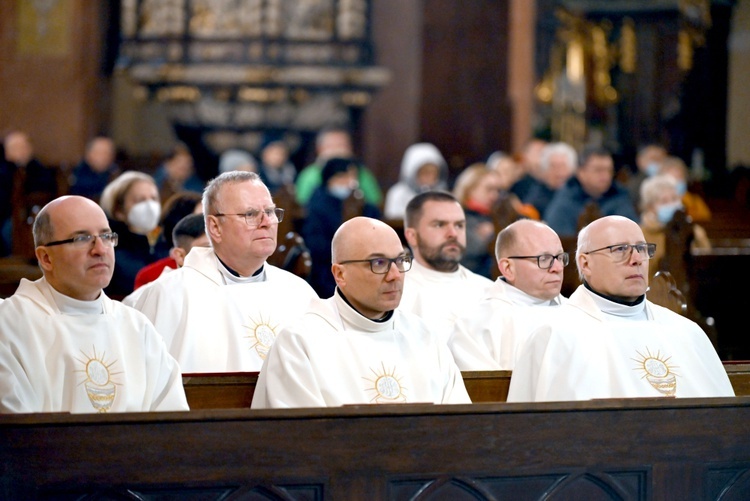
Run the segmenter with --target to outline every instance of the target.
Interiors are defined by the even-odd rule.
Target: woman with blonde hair
[[[115,270],[110,284],[104,291],[113,298],[121,298],[134,290],[135,277],[141,268],[167,255],[169,250],[158,248],[156,244],[158,239],[161,208],[158,188],[152,176],[138,171],[127,171],[116,178],[106,186],[100,199],[100,205],[109,219],[110,228],[118,234],[118,244],[115,250]]]
[[[666,251],[666,238],[665,229],[677,211],[685,211],[678,189],[678,183],[673,177],[667,174],[661,174],[644,179],[640,187],[640,206],[641,210],[640,225],[647,242],[656,244],[655,256],[649,260],[649,275],[653,276],[660,268],[660,262]],[[710,248],[711,244],[704,228],[697,224],[693,223],[693,237],[691,243],[691,248]]]
[[[476,273],[489,278],[493,278],[493,267],[496,266],[493,254],[490,249],[496,233],[493,218],[492,211],[500,195],[500,179],[496,170],[488,169],[484,163],[476,163],[467,167],[458,177],[454,186],[453,193],[464,209],[466,220],[467,245],[465,254],[461,264]]]

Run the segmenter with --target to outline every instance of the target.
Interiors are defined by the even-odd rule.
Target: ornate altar
[[[375,66],[370,35],[368,0],[123,0],[121,11],[121,41],[118,64],[137,83],[139,97],[166,103],[172,125],[199,130],[205,143],[217,152],[230,147],[244,147],[252,151],[258,146],[264,132],[274,131],[293,143],[305,133],[312,133],[327,125],[351,125],[358,111],[369,103],[374,92],[389,81],[388,70]]]
[[[537,99],[552,139],[565,141],[580,149],[586,142],[602,144],[630,159],[639,144],[654,141],[667,145],[671,152],[690,161],[691,155],[720,140],[722,128],[705,114],[707,92],[721,87],[722,79],[726,80],[726,70],[709,64],[711,55],[722,49],[722,37],[726,38],[726,23],[733,3],[707,0],[614,0],[606,2],[591,0],[560,0],[547,14],[546,26],[555,26],[555,35],[538,54],[546,66],[536,90]],[[718,94],[714,106],[721,106]],[[715,155],[720,151],[718,142]]]

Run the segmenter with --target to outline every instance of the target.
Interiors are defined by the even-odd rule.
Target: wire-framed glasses
[[[566,266],[569,264],[569,253],[563,252],[556,255],[548,254],[544,254],[533,256],[509,256],[508,259],[535,259],[539,268],[542,269],[550,269],[553,265],[555,260],[559,260],[564,268]]]
[[[81,234],[71,238],[67,239],[49,242],[42,245],[47,247],[52,246],[56,246],[66,244],[71,244],[76,247],[85,247],[93,244],[96,238],[98,238],[106,245],[113,247],[117,246],[118,240],[118,234],[114,232],[108,232],[96,235],[94,234]]]
[[[617,244],[604,247],[583,253],[584,254],[589,254],[605,250],[609,250],[612,257],[618,262],[624,261],[630,258],[634,249],[637,252],[645,259],[650,259],[654,256],[656,248],[656,244],[652,243],[639,243],[635,244]]]
[[[269,208],[261,211],[252,209],[244,213],[218,213],[213,215],[217,217],[234,216],[244,217],[246,224],[250,227],[256,227],[261,224],[263,215],[265,215],[271,224],[277,223],[283,221],[284,209],[280,208]]]
[[[376,274],[387,274],[390,270],[392,264],[395,264],[399,272],[405,272],[409,271],[412,265],[412,257],[408,254],[404,254],[394,258],[380,257],[358,260],[347,260],[339,262],[338,264],[363,263],[368,263],[372,272]]]

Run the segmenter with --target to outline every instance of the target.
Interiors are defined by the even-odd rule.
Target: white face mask
[[[148,200],[137,203],[133,206],[128,213],[127,220],[133,232],[140,234],[147,234],[156,228],[161,214],[161,210],[159,202],[152,200]]]
[[[349,197],[352,192],[352,188],[348,186],[344,185],[336,185],[328,188],[329,193],[336,198],[343,200]]]
[[[665,204],[661,205],[656,208],[656,212],[657,218],[660,223],[665,224],[669,223],[672,219],[676,211],[683,209],[682,203],[678,201],[673,203]]]

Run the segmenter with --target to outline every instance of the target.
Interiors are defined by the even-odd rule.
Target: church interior
[[[737,395],[734,399],[637,399],[524,405],[504,403],[511,374],[464,373],[474,405],[448,409],[426,404],[262,411],[248,410],[257,374],[188,375],[183,379],[192,410],[188,414],[0,416],[0,497],[11,499],[712,499],[750,499],[750,339],[745,333],[743,285],[750,281],[750,0],[222,0],[0,0],[0,136],[19,130],[30,135],[36,157],[62,180],[56,192],[21,195],[23,180],[5,187],[12,205],[13,247],[0,261],[0,298],[12,295],[21,278],[38,278],[30,227],[41,205],[65,192],[65,180],[94,136],[108,136],[115,142],[119,167],[153,174],[176,143],[187,145],[195,162],[195,174],[205,183],[219,174],[221,153],[235,148],[258,153],[270,139],[284,141],[297,172],[315,160],[315,134],[331,125],[350,129],[358,159],[372,171],[384,193],[398,181],[404,150],[418,142],[433,143],[446,159],[450,184],[468,167],[499,151],[519,160],[531,139],[567,142],[579,152],[590,145],[606,148],[615,160],[616,178],[624,183],[637,172],[636,157],[640,146],[658,143],[688,166],[688,186],[706,200],[713,218],[703,223],[712,248],[692,250],[684,224],[668,235],[669,279],[652,285],[654,297],[702,325],[726,367]],[[565,270],[568,295],[577,286],[574,266]],[[560,235],[568,251],[575,253],[575,235]]]

